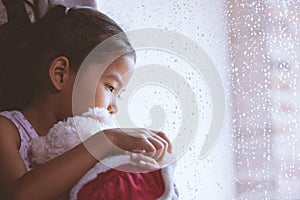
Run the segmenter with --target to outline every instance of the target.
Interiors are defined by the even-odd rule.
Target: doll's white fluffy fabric
[[[103,108],[93,108],[88,111],[80,116],[71,117],[64,121],[59,122],[51,128],[46,136],[43,136],[33,140],[30,144],[28,154],[30,163],[34,166],[40,165],[60,155],[69,150],[83,141],[94,134],[102,130],[116,127],[111,116],[107,110]],[[70,193],[70,199],[73,200],[77,199],[77,194],[82,187],[87,183],[96,178],[98,174],[105,172],[113,168],[121,165],[130,163],[133,164],[130,160],[129,156],[125,155],[119,155],[115,156],[109,157],[98,163],[82,177],[72,189]],[[102,164],[105,163],[106,165]]]

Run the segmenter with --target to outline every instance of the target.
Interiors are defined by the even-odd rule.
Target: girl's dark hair
[[[105,49],[106,53],[113,51],[121,51],[131,55],[135,58],[135,52],[121,27],[115,22],[107,16],[92,8],[84,7],[76,7],[68,9],[64,6],[58,5],[49,10],[44,17],[37,21],[33,24],[29,23],[27,15],[23,15],[23,23],[14,23],[13,19],[9,19],[8,23],[0,26],[0,110],[22,109],[28,105],[38,85],[48,80],[48,68],[52,60],[58,56],[66,56],[69,60],[71,69],[76,72],[86,57],[97,45],[113,36],[110,47]]]

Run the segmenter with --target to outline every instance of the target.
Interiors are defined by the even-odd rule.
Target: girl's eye
[[[107,86],[111,93],[112,92],[113,92],[115,88],[113,86],[109,85],[107,85]]]

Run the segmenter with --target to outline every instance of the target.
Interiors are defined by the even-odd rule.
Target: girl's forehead
[[[99,80],[99,78],[103,78],[112,77],[109,75],[116,75],[122,78],[123,77],[131,77],[134,71],[134,66],[135,62],[133,58],[129,56],[124,56],[115,60],[108,65],[104,65],[106,64],[101,62],[96,63],[92,63],[82,70],[83,75],[80,77],[84,77],[85,80]]]
[[[108,66],[105,70],[103,74],[103,75],[118,74],[122,76],[127,75],[125,74],[130,74],[133,72],[134,68],[134,59],[130,56],[124,56],[117,59]]]

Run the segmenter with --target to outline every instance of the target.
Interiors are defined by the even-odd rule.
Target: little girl
[[[0,75],[1,79],[0,92],[0,108],[1,112],[0,121],[0,199],[14,199],[31,200],[56,199],[67,193],[78,180],[99,160],[112,153],[127,151],[135,152],[146,151],[154,160],[139,154],[139,158],[147,162],[137,162],[141,168],[153,168],[156,160],[161,160],[167,151],[171,151],[171,145],[164,133],[145,129],[109,129],[96,134],[85,141],[85,145],[89,145],[87,150],[84,144],[80,144],[62,155],[32,170],[27,157],[27,150],[29,142],[33,139],[46,134],[53,125],[58,122],[72,116],[72,95],[74,82],[79,68],[85,58],[92,49],[105,40],[124,31],[116,23],[106,16],[90,8],[75,8],[67,9],[62,6],[57,6],[49,10],[45,16],[34,24],[26,23],[21,20],[14,20],[13,24],[9,22],[0,30],[1,56]],[[94,106],[106,108],[112,115],[118,111],[116,104],[118,96],[129,80],[135,63],[135,53],[126,36],[122,33],[119,37],[115,37],[110,47],[99,53],[98,60],[104,59],[104,55],[112,54],[117,51],[125,52],[122,56],[115,60],[104,72],[97,85],[94,102]],[[9,20],[13,19],[14,15],[9,15]]]

